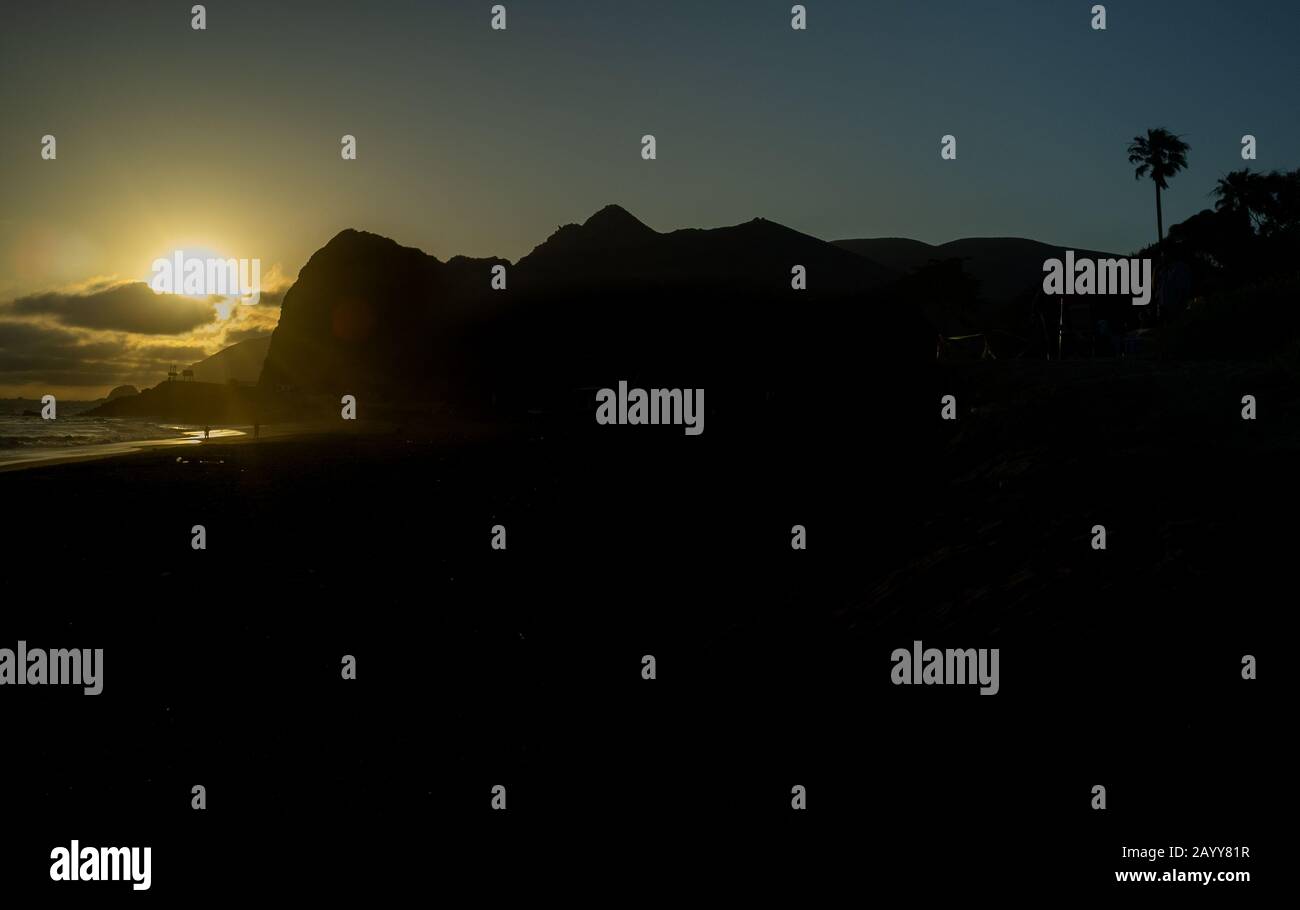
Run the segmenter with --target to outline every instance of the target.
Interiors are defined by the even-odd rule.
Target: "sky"
[[[728,225],[762,216],[824,239],[904,235],[936,244],[965,236],[1023,236],[1072,247],[1131,252],[1155,239],[1154,189],[1135,180],[1124,150],[1134,135],[1165,126],[1190,143],[1189,170],[1173,180],[1163,202],[1166,227],[1210,206],[1215,179],[1241,166],[1241,136],[1258,137],[1257,171],[1299,167],[1300,5],[1291,0],[1106,2],[1107,30],[1095,32],[1088,0],[809,0],[807,31],[790,29],[791,2],[766,0],[505,0],[508,29],[492,31],[490,1],[208,2],[206,31],[191,29],[190,1],[42,2],[7,6],[0,41],[0,397],[51,390],[93,398],[121,380],[148,383],[172,358],[184,363],[274,326],[278,298],[313,252],[347,226],[372,231],[436,255],[521,257],[557,228],[617,202],[657,230]],[[221,307],[168,297],[188,318],[140,295],[152,262],[180,248],[261,260],[266,296],[258,307]],[[957,137],[957,161],[940,159],[940,138]],[[341,160],[342,135],[357,137],[357,161]],[[642,135],[656,136],[657,160],[640,158]],[[41,136],[56,136],[57,160],[41,159]]]

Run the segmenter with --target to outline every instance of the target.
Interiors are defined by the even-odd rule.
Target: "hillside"
[[[844,249],[761,218],[724,228],[656,232],[618,206],[607,206],[581,224],[564,225],[519,261],[457,257],[446,261],[373,234],[345,229],[314,254],[286,295],[261,378],[263,388],[329,395],[354,394],[385,402],[430,400],[521,410],[566,400],[578,390],[641,378],[650,385],[736,388],[729,406],[759,407],[764,395],[816,401],[831,388],[849,396],[852,384],[933,358],[933,333],[915,309],[896,298],[892,289],[898,273]],[[790,281],[796,264],[807,270],[807,290],[793,290]],[[505,268],[507,289],[491,288],[494,267]]]
[[[980,282],[980,295],[992,303],[1009,303],[1041,287],[1044,261],[1062,257],[1067,248],[1022,238],[973,237],[960,239],[937,245],[904,238],[851,239],[834,241],[835,245],[902,273],[909,273],[933,260],[962,259],[965,263],[965,270]],[[1096,258],[1112,257],[1117,254],[1074,248],[1077,256]]]
[[[190,365],[196,382],[225,383],[232,381],[244,383],[257,383],[272,339],[268,335],[234,344],[203,360]]]

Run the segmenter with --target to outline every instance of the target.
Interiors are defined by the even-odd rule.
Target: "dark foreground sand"
[[[816,787],[818,812],[897,826],[896,862],[944,816],[1041,832],[1041,855],[1074,837],[1075,849],[1052,860],[1095,876],[1113,845],[1079,794],[1107,780],[1126,834],[1241,837],[1244,813],[1263,798],[1277,705],[1240,681],[1240,656],[1253,653],[1272,676],[1291,595],[1300,397],[1289,369],[1268,366],[993,363],[943,365],[932,378],[933,423],[883,425],[866,412],[818,427],[777,422],[760,445],[716,415],[698,441],[669,428],[598,428],[540,421],[491,428],[447,426],[222,443],[13,472],[0,476],[6,528],[8,636],[107,648],[106,697],[70,701],[69,740],[44,736],[19,773],[84,781],[94,800],[33,789],[73,813],[168,817],[195,778],[215,783],[233,816],[279,806],[301,838],[343,819],[398,815],[439,830],[472,831],[490,784],[509,780],[514,806],[615,827],[709,793],[690,811],[754,824],[745,836],[783,837],[791,781]],[[920,638],[928,646],[1001,648],[1001,693],[890,686],[890,652]],[[116,743],[92,767],[68,751],[75,739]],[[944,859],[979,866],[996,848],[977,840]],[[960,420],[940,426],[938,395],[958,396]],[[359,657],[357,686],[338,680],[341,654]],[[643,654],[657,655],[656,689],[639,678]],[[1258,396],[1259,420],[1241,421],[1241,395]],[[791,525],[807,525],[809,550],[790,550]],[[1107,526],[1108,550],[1090,548],[1092,525]],[[191,549],[192,525],[205,525],[207,550]],[[507,550],[490,549],[495,524],[507,527]],[[136,780],[137,768],[162,768],[165,776]]]

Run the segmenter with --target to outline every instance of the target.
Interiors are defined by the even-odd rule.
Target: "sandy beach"
[[[1264,366],[960,363],[934,368],[922,427],[774,421],[781,430],[759,444],[720,416],[685,449],[680,428],[454,424],[149,446],[127,453],[0,474],[0,500],[11,515],[2,544],[12,557],[5,598],[32,606],[11,637],[41,646],[66,643],[105,647],[105,694],[95,704],[129,700],[139,719],[82,708],[79,730],[122,745],[88,771],[70,758],[50,771],[104,775],[95,806],[106,817],[145,810],[161,817],[187,792],[193,766],[215,790],[236,767],[242,812],[273,804],[321,823],[337,812],[394,812],[424,825],[432,812],[474,818],[487,786],[500,774],[529,811],[573,812],[566,795],[594,788],[620,796],[610,809],[581,808],[593,825],[626,811],[650,817],[703,779],[729,782],[707,806],[717,817],[763,825],[788,804],[790,780],[810,781],[821,811],[853,823],[872,812],[907,819],[917,797],[872,782],[923,779],[927,795],[980,817],[996,809],[1039,831],[1103,773],[1119,793],[1140,787],[1152,817],[1173,818],[1204,782],[1199,761],[1222,761],[1198,725],[1212,717],[1226,750],[1250,729],[1271,755],[1265,702],[1246,702],[1231,685],[1244,653],[1265,654],[1268,617],[1287,581],[1289,536],[1277,534],[1276,504],[1295,502],[1296,422],[1285,417],[1300,403],[1284,375]],[[889,685],[889,653],[922,640],[926,647],[1001,648],[1003,684],[997,696]],[[164,757],[185,769],[132,787],[107,787],[109,769],[126,776],[173,730]],[[1118,770],[1139,738],[1168,772],[1158,781]],[[1247,426],[1238,416],[1243,389],[1255,391],[1268,420]],[[961,414],[950,427],[930,419],[942,394],[955,394]],[[357,655],[359,687],[339,684],[339,655]],[[657,656],[660,679],[649,689],[638,674],[645,654]],[[974,790],[952,773],[954,755],[984,784]],[[1102,553],[1089,546],[1092,527],[1105,524],[1111,541]],[[792,524],[808,528],[809,549],[790,548]],[[1105,723],[1107,736],[1080,734],[1080,723]],[[313,788],[285,787],[309,766]],[[1163,693],[1158,702],[1133,704],[1133,692]],[[490,545],[498,525],[508,533],[504,551]],[[1239,806],[1258,794],[1225,790]],[[16,723],[37,723],[40,702]]]
[[[33,448],[0,452],[0,473],[78,462],[87,462],[133,454],[155,449],[202,447],[216,444],[225,445],[250,444],[265,440],[307,435],[318,435],[341,431],[335,425],[295,423],[261,425],[255,438],[252,425],[213,427],[206,434],[203,428],[186,429],[181,437],[75,446]]]

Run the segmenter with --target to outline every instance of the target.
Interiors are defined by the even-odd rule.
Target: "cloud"
[[[59,388],[62,394],[85,398],[99,397],[113,386],[129,383],[145,389],[164,380],[170,366],[186,367],[241,341],[269,337],[279,321],[279,305],[288,286],[277,276],[270,290],[263,289],[259,306],[243,306],[221,297],[203,301],[171,295],[157,295],[143,282],[127,281],[111,276],[101,276],[0,303],[0,397],[40,394]]]
[[[0,379],[8,381],[37,381],[49,375],[79,373],[98,376],[120,370],[113,363],[130,349],[124,340],[86,338],[78,333],[59,327],[19,321],[0,321]]]
[[[284,296],[294,283],[294,279],[285,275],[281,265],[277,261],[262,277],[259,304],[277,308],[281,306]]]
[[[154,336],[138,336],[122,333],[100,333],[69,329],[48,323],[0,318],[0,385],[9,387],[50,385],[88,387],[128,383],[151,386],[162,380],[171,365],[185,366],[205,358],[211,351],[203,345],[182,343],[174,344],[157,343]]]
[[[211,323],[217,318],[214,303],[172,295],[157,295],[144,282],[128,282],[115,285],[91,285],[86,292],[54,291],[18,298],[9,305],[9,311],[16,315],[49,317],[64,325],[99,330],[112,330],[151,335],[171,335],[185,333]]]
[[[264,338],[268,337],[272,334],[273,328],[262,328],[258,327],[239,330],[228,331],[225,335],[225,339],[228,344],[234,344],[259,338]]]
[[[150,345],[131,349],[131,354],[138,358],[172,362],[179,364],[197,361],[205,358],[208,354],[204,347],[195,345]]]
[[[280,312],[277,307],[270,307],[259,304],[255,306],[235,306],[230,310],[229,318],[216,327],[220,335],[219,341],[223,346],[251,338],[269,334],[278,325]]]

